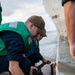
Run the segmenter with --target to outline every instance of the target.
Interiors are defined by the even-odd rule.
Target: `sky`
[[[49,16],[45,10],[43,3],[43,0],[0,0],[1,4],[1,5],[3,9],[2,13],[3,19],[2,23],[10,22],[17,21],[21,21],[25,22],[26,19],[33,15],[37,15],[42,16],[45,22],[45,27],[47,31],[55,31],[56,29],[56,28],[52,20]]]

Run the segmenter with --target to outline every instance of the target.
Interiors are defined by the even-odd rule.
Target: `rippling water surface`
[[[50,58],[55,60],[56,59],[57,45],[57,36],[58,36],[56,31],[48,31],[47,33],[47,37],[44,37],[40,42],[40,51],[42,55]],[[63,41],[59,41],[59,48],[58,46],[59,50],[60,60],[64,62],[66,62],[70,64],[75,65],[75,61],[71,58],[69,51],[69,46],[67,42]]]

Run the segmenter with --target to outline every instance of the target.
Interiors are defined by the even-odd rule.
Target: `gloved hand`
[[[42,61],[43,62],[47,64],[50,64],[52,62],[46,59],[44,57]]]

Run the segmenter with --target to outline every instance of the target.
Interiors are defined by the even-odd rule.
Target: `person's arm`
[[[3,40],[8,51],[8,55],[6,56],[8,56],[9,66],[9,71],[10,71],[12,75],[25,75],[21,69],[19,65],[19,64],[22,60],[23,59],[22,56],[23,58],[22,54],[24,49],[23,48],[23,42],[22,44],[23,41],[21,37],[20,38],[19,34],[11,32],[3,32],[1,36],[2,40]]]
[[[39,46],[37,47],[36,48],[36,44],[34,40],[32,42],[31,50],[26,54],[29,59],[35,58],[34,59],[34,61],[39,61],[40,60],[45,63],[48,64],[46,63],[50,63],[50,61],[45,59],[41,54],[39,51],[41,50],[39,50]]]
[[[75,60],[75,0],[71,0],[64,3],[64,8],[65,18],[67,30],[68,36],[68,40],[70,47],[70,53],[73,59]]]
[[[32,41],[31,50],[30,51],[26,53],[26,57],[30,59],[32,59],[32,57],[37,59],[33,59],[36,60],[38,60],[36,61],[40,60],[44,59],[43,58],[39,51],[39,48],[36,47],[36,44],[34,40]]]
[[[19,66],[19,62],[17,61],[9,61],[9,71],[10,71],[12,75],[25,75]]]
[[[52,62],[48,60],[43,57],[42,62],[46,64],[50,64]]]

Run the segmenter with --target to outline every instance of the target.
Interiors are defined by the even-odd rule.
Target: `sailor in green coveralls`
[[[44,30],[45,35],[40,34],[42,35],[38,34],[37,37],[32,40],[31,49],[31,50],[26,53],[26,57],[31,61],[31,65],[34,66],[35,66],[35,63],[38,63],[41,59],[42,62],[46,64],[50,64],[52,62],[48,60],[41,55],[39,45],[39,41],[44,37],[46,37],[46,30]],[[41,74],[39,75],[43,75],[42,70],[41,72],[41,68],[39,72]],[[32,70],[30,73],[32,74]]]
[[[34,16],[29,17],[26,21],[25,23],[21,22],[17,21],[19,22],[14,22],[2,24],[0,26],[0,73],[4,72],[5,71],[11,71],[9,72],[13,75],[29,75],[30,69],[31,68],[32,70],[32,67],[30,63],[30,60],[26,58],[25,54],[29,51],[31,46],[32,38],[36,37],[38,34],[42,34],[45,35],[44,31],[45,27],[45,23],[42,17],[40,16],[32,15]],[[37,67],[33,68],[36,69],[36,68]]]
[[[34,66],[36,65],[34,64],[40,61],[40,60],[45,63],[48,64],[46,63],[50,63],[50,61],[46,59],[41,55],[39,46],[39,42],[42,38],[46,36],[46,29],[45,31],[44,29],[45,35],[42,35],[38,34],[38,36],[32,40],[31,49],[31,50],[26,53],[26,57],[31,61],[31,65]]]

